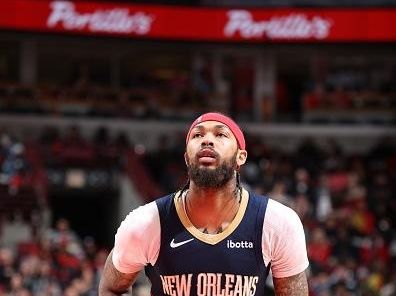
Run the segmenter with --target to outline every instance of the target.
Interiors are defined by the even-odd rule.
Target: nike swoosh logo
[[[171,249],[172,248],[176,248],[185,244],[195,239],[193,238],[188,240],[187,240],[176,243],[175,243],[173,238],[170,244]]]

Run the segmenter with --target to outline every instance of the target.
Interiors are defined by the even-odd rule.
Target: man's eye
[[[224,133],[218,133],[218,135],[216,136],[222,137],[226,137],[226,134]]]
[[[192,138],[197,138],[203,136],[199,133],[195,133],[197,134],[193,134]]]

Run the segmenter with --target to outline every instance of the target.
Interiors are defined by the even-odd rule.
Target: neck
[[[209,229],[209,234],[211,230],[216,231],[220,228],[223,228],[232,221],[239,209],[239,201],[240,197],[236,185],[236,179],[234,177],[221,188],[203,188],[198,186],[191,180],[189,188],[186,198],[186,203],[185,208],[190,220],[196,228],[202,228]]]

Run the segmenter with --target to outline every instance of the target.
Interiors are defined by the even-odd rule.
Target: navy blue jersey
[[[161,228],[161,243],[158,258],[154,266],[148,265],[145,270],[152,285],[151,295],[156,296],[166,295],[177,296],[243,296],[264,295],[264,288],[270,265],[266,266],[263,259],[262,246],[262,232],[264,219],[268,201],[267,197],[259,196],[251,192],[243,195],[237,215],[227,228],[221,233],[215,235],[202,233],[191,224],[185,212],[181,196],[172,194],[156,200],[159,213]]]

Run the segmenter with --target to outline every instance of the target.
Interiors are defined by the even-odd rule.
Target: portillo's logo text
[[[77,11],[74,3],[67,1],[52,1],[50,4],[51,11],[47,20],[47,26],[50,28],[60,25],[64,30],[88,30],[92,32],[115,33],[123,34],[134,33],[140,35],[144,35],[149,33],[151,29],[154,17],[143,12],[139,11],[131,14],[128,8],[119,8],[117,7],[109,9],[96,9],[91,12],[86,12],[82,13]]]
[[[238,35],[243,38],[248,39],[266,38],[271,39],[324,39],[329,36],[332,25],[332,21],[317,15],[310,17],[302,13],[292,13],[282,16],[273,16],[267,20],[258,21],[253,19],[251,12],[244,10],[231,10],[227,12],[228,19],[224,29],[224,35],[227,37],[233,37]]]

